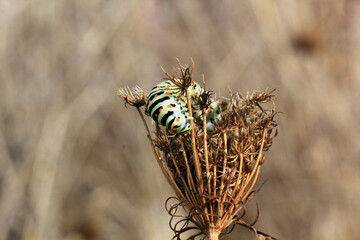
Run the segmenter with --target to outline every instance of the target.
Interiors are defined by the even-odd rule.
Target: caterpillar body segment
[[[206,123],[206,128],[208,133],[213,133],[215,130],[215,125],[219,123],[221,119],[221,110],[218,101],[215,101],[210,104],[207,114]],[[203,124],[203,115],[202,117],[203,112],[200,110],[196,111],[195,110],[194,116],[197,125],[202,126]]]
[[[208,119],[212,122],[216,124],[218,124],[220,122],[221,118],[221,111],[219,103],[215,101],[216,102],[213,102],[210,106],[210,113],[208,113]]]
[[[152,93],[155,90],[161,90],[165,91],[169,93],[175,97],[180,97],[181,93],[181,89],[175,84],[169,80],[165,81],[164,81],[155,86],[151,91]]]
[[[188,89],[189,91],[190,99],[191,101],[191,105],[194,106],[197,104],[198,104],[198,100],[200,96],[204,91],[204,90],[198,83],[194,82],[192,82]]]
[[[178,133],[185,133],[191,129],[191,125],[187,121],[189,117],[185,108],[184,110],[184,103],[179,102],[179,100],[175,97],[178,93],[174,87],[174,86],[178,87],[170,81],[166,81],[159,84],[153,88],[149,95],[147,100],[146,111],[155,121],[164,126],[170,131]]]

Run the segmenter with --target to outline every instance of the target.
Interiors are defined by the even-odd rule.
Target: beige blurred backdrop
[[[269,152],[257,185],[268,180],[253,200],[249,210],[249,222],[255,217],[255,202],[260,206],[260,219],[255,227],[280,239],[310,239],[343,240],[358,239],[360,234],[360,106],[360,2],[355,0],[269,0],[223,1],[107,0],[2,0],[0,5],[0,239],[49,240],[121,239],[140,240],[171,239],[172,233],[168,225],[169,217],[164,208],[164,201],[173,194],[152,156],[142,123],[134,109],[126,108],[115,92],[118,87],[139,85],[147,92],[164,77],[159,65],[170,71],[177,57],[185,64],[195,63],[194,80],[200,82],[204,73],[208,88],[223,96],[228,96],[228,88],[243,92],[276,88],[279,129],[279,134]],[[254,235],[238,226],[226,239],[256,239]]]

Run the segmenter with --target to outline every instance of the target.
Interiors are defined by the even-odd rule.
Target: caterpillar
[[[190,130],[192,126],[187,122],[190,118],[188,112],[186,99],[184,94],[178,86],[171,81],[167,80],[156,85],[151,91],[148,97],[146,107],[146,111],[155,121],[164,126],[171,132],[175,132],[179,134],[184,133]],[[201,110],[198,110],[198,102],[197,100],[204,90],[196,82],[192,82],[188,89],[189,91],[191,104],[194,109],[194,115],[195,123],[202,126],[202,122]],[[220,109],[217,103],[213,102],[210,106],[207,122],[207,132],[214,132],[214,123],[218,123],[220,119]],[[177,80],[181,84],[181,80]]]
[[[187,113],[186,104],[181,98],[181,92],[178,86],[177,86],[172,82],[168,80],[160,83],[153,88],[150,93],[147,100],[146,111],[155,121],[164,126],[170,131],[178,133],[178,134],[187,132],[191,129],[191,125],[186,121],[189,117]]]
[[[215,130],[215,125],[219,123],[221,119],[221,110],[222,112],[225,108],[222,107],[222,102],[220,105],[218,101],[215,101],[211,103],[208,110],[206,121],[206,128],[208,133],[213,133]],[[203,114],[201,110],[197,111],[195,111],[194,116],[195,120],[197,125],[202,126],[203,126],[203,118],[202,114]]]

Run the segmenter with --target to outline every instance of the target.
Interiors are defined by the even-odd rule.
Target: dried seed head
[[[192,65],[188,66],[187,67],[182,65],[179,60],[180,59],[177,59],[178,63],[178,68],[177,70],[174,66],[173,71],[173,75],[171,75],[161,67],[161,68],[166,75],[167,76],[166,80],[170,80],[172,82],[177,86],[183,91],[190,86],[191,86],[192,82],[192,78],[191,76],[193,72],[194,67],[194,63],[192,60]]]
[[[199,108],[202,109],[208,109],[212,102],[213,102],[213,98],[211,97],[215,94],[214,93],[213,91],[207,91],[205,90],[199,97],[198,101],[199,105]]]
[[[180,202],[178,206],[182,206],[188,209],[189,215],[183,216],[178,222],[194,223],[204,235],[209,236],[215,232],[225,234],[229,232],[234,224],[239,224],[257,233],[257,237],[269,236],[257,231],[253,226],[256,221],[250,225],[241,219],[246,212],[245,205],[254,195],[257,191],[252,190],[257,179],[261,165],[266,161],[264,153],[272,144],[272,139],[276,136],[275,105],[268,109],[268,103],[273,104],[273,95],[268,91],[255,91],[245,97],[238,93],[234,94],[228,102],[224,101],[221,105],[222,111],[221,120],[215,127],[215,134],[205,135],[206,129],[195,128],[195,140],[192,140],[191,135],[180,136],[176,135],[169,137],[166,131],[161,131],[156,134],[157,137],[169,142],[166,148],[158,148],[165,168]],[[190,228],[177,228],[179,224],[171,222],[176,238]],[[195,171],[195,155],[199,158],[202,179],[199,180]],[[199,104],[206,106],[206,100],[207,94],[200,98]],[[169,212],[173,221],[176,215]],[[192,150],[191,145],[195,145],[196,153]]]
[[[147,96],[146,95],[142,89],[138,86],[135,86],[131,91],[129,87],[125,88],[118,89],[117,94],[119,96],[124,100],[126,107],[126,104],[137,107],[138,108],[144,106],[146,103]]]
[[[198,230],[189,239],[193,239],[202,234],[211,239],[218,239],[217,236],[230,233],[236,223],[255,232],[259,239],[275,239],[264,233],[258,231],[253,227],[258,217],[250,224],[242,220],[246,212],[246,204],[255,194],[258,190],[253,190],[259,174],[260,170],[266,159],[264,153],[271,147],[273,138],[277,135],[277,124],[274,118],[276,116],[273,91],[263,91],[265,92],[256,91],[243,97],[240,93],[231,94],[230,99],[219,104],[221,112],[221,121],[214,123],[215,131],[211,134],[207,134],[206,124],[199,126],[192,124],[192,132],[184,135],[170,134],[165,127],[156,125],[155,132],[151,135],[144,120],[148,137],[156,159],[165,177],[176,194],[178,198],[169,198],[166,202],[166,209],[171,216],[170,225],[175,234],[174,239],[179,239],[184,232]],[[139,112],[142,117],[139,107],[145,105],[146,94],[138,87],[131,91],[127,88],[119,90],[118,95],[128,104],[138,107]],[[165,72],[171,81],[179,84],[185,91],[190,85],[193,66],[185,68],[179,63],[180,73],[174,71],[177,78]],[[205,91],[195,102],[194,108],[203,110],[211,107],[211,97],[212,91]],[[188,215],[179,215],[178,208],[187,209]],[[174,199],[178,201],[174,204],[169,203]],[[193,105],[188,103],[189,108]]]

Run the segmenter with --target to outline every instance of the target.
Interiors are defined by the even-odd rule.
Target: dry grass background
[[[223,95],[228,95],[228,88],[239,89],[245,93],[254,89],[276,88],[278,110],[284,113],[278,116],[280,132],[268,154],[268,159],[263,168],[259,181],[269,180],[256,197],[261,211],[257,228],[281,239],[357,239],[360,234],[360,162],[360,109],[360,2],[355,0],[309,0],[195,1],[185,0],[181,1],[49,0],[5,0],[0,3],[0,130],[0,239],[22,239],[26,240],[55,239],[77,240],[86,239],[170,239],[172,235],[164,207],[165,198],[173,195],[153,157],[141,122],[134,109],[126,109],[115,93],[117,87],[140,85],[147,92],[164,77],[159,65],[170,71],[178,56],[183,63],[190,63],[190,56],[195,60],[194,79],[201,83],[201,73],[205,74],[208,87]],[[255,239],[254,235],[238,227],[227,239]]]

